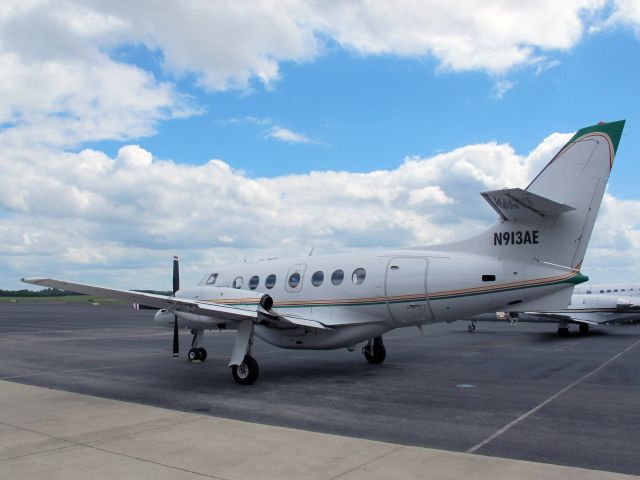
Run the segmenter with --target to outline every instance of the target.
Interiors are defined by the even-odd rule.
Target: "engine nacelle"
[[[223,287],[205,286],[203,287],[191,287],[182,289],[177,292],[175,296],[179,298],[215,303],[223,305],[243,307],[250,307],[258,305],[268,312],[273,308],[273,300],[270,295],[255,291]]]

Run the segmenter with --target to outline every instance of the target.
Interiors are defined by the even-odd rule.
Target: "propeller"
[[[177,256],[173,256],[173,297],[179,289],[179,260]],[[179,355],[178,316],[174,314],[174,321],[173,344],[173,357],[178,357]]]

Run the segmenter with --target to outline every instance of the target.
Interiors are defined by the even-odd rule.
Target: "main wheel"
[[[200,361],[204,362],[205,361],[207,357],[207,353],[206,349],[200,347],[197,349],[198,351]]]
[[[385,360],[386,356],[386,348],[382,345],[376,344],[374,343],[371,347],[365,346],[363,349],[363,353],[367,361],[371,364],[381,364]]]
[[[241,385],[251,385],[257,380],[259,373],[259,369],[257,361],[251,355],[246,355],[240,365],[235,365],[231,367],[234,380]]]
[[[468,326],[468,330],[469,332],[473,332],[477,329],[476,328],[475,324],[471,323]]]
[[[559,327],[558,330],[558,336],[565,337],[569,335],[569,328],[567,327]]]
[[[584,323],[580,323],[579,326],[579,330],[582,335],[585,335],[589,333],[589,325]]]
[[[191,362],[199,360],[201,360],[200,355],[199,349],[193,348],[191,348],[188,353],[188,361]]]

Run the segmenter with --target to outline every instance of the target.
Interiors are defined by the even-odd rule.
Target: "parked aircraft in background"
[[[615,322],[622,322],[640,319],[640,301],[636,298],[613,295],[591,294],[578,294],[574,293],[571,298],[571,303],[566,309],[532,312],[498,312],[481,314],[470,318],[468,328],[470,332],[476,331],[476,322],[484,322],[509,321],[514,325],[518,322],[545,322],[558,324],[558,335],[563,336],[569,334],[569,325],[574,324],[578,325],[580,333],[587,334],[591,326],[608,324]]]
[[[616,296],[621,295],[627,297],[640,295],[640,283],[612,283],[594,284],[587,283],[574,287],[574,294],[597,295],[614,295]]]
[[[561,310],[569,304],[574,286],[587,280],[579,271],[602,199],[625,121],[599,124],[579,130],[525,189],[515,188],[485,192],[481,195],[499,215],[499,221],[485,232],[470,239],[439,246],[281,259],[216,268],[206,275],[198,286],[180,289],[175,261],[173,297],[112,289],[44,278],[26,278],[24,282],[83,293],[118,298],[162,308],[154,317],[158,324],[174,328],[174,354],[178,349],[178,332],[181,327],[193,332],[192,347],[188,355],[189,360],[205,359],[207,353],[200,345],[204,330],[223,329],[237,330],[230,363],[234,379],[241,384],[251,384],[258,378],[259,367],[251,354],[254,335],[275,346],[296,349],[322,349],[351,348],[364,341],[363,354],[370,363],[382,363],[386,355],[382,335],[393,329],[471,317],[482,312],[503,310],[542,311]]]

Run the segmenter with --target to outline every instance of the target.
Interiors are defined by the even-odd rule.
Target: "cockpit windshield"
[[[200,285],[214,285],[217,279],[218,275],[218,273],[213,273],[209,274],[206,274],[200,282]]]

